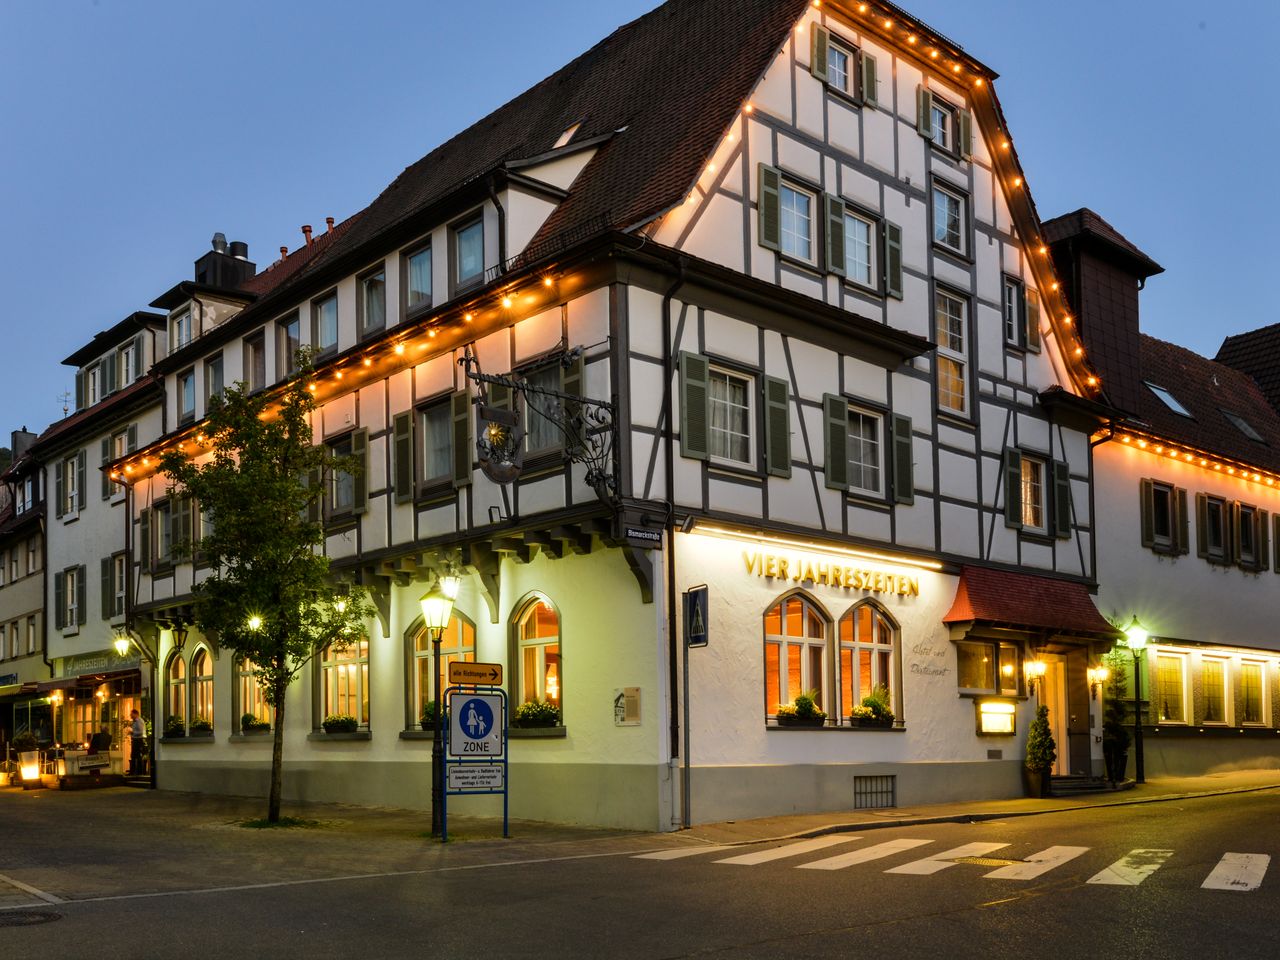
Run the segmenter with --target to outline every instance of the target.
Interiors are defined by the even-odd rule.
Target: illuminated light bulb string
[[[1207,451],[1203,451],[1186,445],[1173,444],[1151,435],[1146,435],[1135,432],[1112,432],[1111,438],[1123,444],[1155,456],[1199,467],[1206,470],[1225,474],[1245,481],[1263,484],[1273,488],[1280,479],[1280,474],[1259,470],[1241,462],[1219,457]]]
[[[318,399],[330,388],[356,389],[358,385],[349,383],[347,379],[366,380],[383,374],[378,368],[401,367],[413,362],[405,357],[410,346],[420,353],[432,347],[442,331],[462,333],[483,307],[474,303],[468,310],[432,318],[422,325],[376,347],[367,349],[357,356],[345,358],[317,371],[307,383],[306,390]],[[126,486],[151,474],[152,469],[167,452],[175,450],[189,456],[198,455],[207,445],[206,434],[187,433],[171,439],[124,464],[109,475],[112,481]],[[545,306],[545,300],[536,295],[545,293],[555,297],[558,281],[552,274],[542,274],[533,279],[527,291],[511,287],[493,295],[492,312],[511,313],[523,301],[527,307]]]

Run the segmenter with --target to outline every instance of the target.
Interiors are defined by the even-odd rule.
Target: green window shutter
[[[688,352],[681,352],[679,358],[679,384],[681,427],[681,455],[688,458],[707,460],[709,455],[709,417],[708,390],[709,362],[705,356]]]
[[[188,560],[192,559],[194,551],[195,513],[196,504],[193,498],[189,495],[181,497],[177,505],[180,516],[179,526],[180,540],[174,541],[182,544],[182,556]]]
[[[113,485],[109,475],[109,471],[104,469],[100,471],[101,479],[101,499],[106,500],[110,498]],[[100,448],[101,456],[101,466],[105,467],[110,462],[111,446],[111,442],[109,437],[101,440]]]
[[[846,275],[845,262],[845,238],[844,227],[845,205],[840,198],[824,193],[823,198],[826,215],[826,268],[828,272],[842,277]]]
[[[76,410],[84,409],[85,404],[85,389],[83,372],[78,370],[75,376],[75,398]]]
[[[414,469],[412,428],[413,414],[408,412],[395,415],[393,421],[394,493],[394,499],[397,504],[413,500]]]
[[[1040,313],[1040,302],[1038,292],[1028,289],[1024,292],[1025,302],[1025,341],[1026,347],[1029,351],[1039,353],[1041,348]]]
[[[1154,532],[1154,483],[1148,479],[1141,479],[1140,484],[1140,506],[1141,540],[1143,548],[1151,548],[1155,547]]]
[[[126,437],[127,452],[134,452],[137,447],[137,424],[130,424],[127,429],[127,439]]]
[[[139,515],[138,539],[137,550],[141,569],[149,570],[151,566],[151,540],[150,527],[151,513],[150,509],[142,509]]]
[[[1174,552],[1178,555],[1186,555],[1189,551],[1190,540],[1189,535],[1189,520],[1187,504],[1187,491],[1183,488],[1175,488],[1174,505],[1176,513],[1175,528],[1177,539]]]
[[[508,411],[513,409],[512,400],[512,393],[509,386],[502,384],[488,384],[488,405],[499,409]]]
[[[900,226],[885,220],[882,224],[883,246],[884,250],[883,263],[883,277],[885,294],[896,299],[903,299],[902,231]]]
[[[1259,510],[1256,515],[1255,522],[1256,527],[1257,565],[1258,570],[1268,570],[1270,565],[1270,532],[1269,513],[1264,510]]]
[[[145,372],[143,368],[144,348],[144,344],[143,335],[140,334],[135,338],[133,346],[134,356],[134,376],[136,380]]]
[[[107,385],[107,391],[113,393],[118,389],[118,368],[115,356],[103,360],[103,371],[102,375]]]
[[[324,505],[326,497],[323,486],[324,480],[324,468],[316,465],[305,472],[302,479],[302,484],[308,491],[308,500],[304,512],[306,523],[320,523],[324,518]],[[321,448],[312,448],[318,450]]]
[[[789,390],[787,381],[771,377],[764,377],[764,388],[766,412],[765,427],[766,465],[770,476],[791,477]]]
[[[75,568],[76,586],[76,608],[77,625],[83,626],[86,622],[87,609],[86,608],[87,578],[86,574],[87,570],[86,566],[82,565]]]
[[[561,367],[561,393],[578,398],[584,396],[584,358],[579,354],[572,361],[568,367]],[[581,417],[582,402],[571,400],[564,400],[565,425],[569,432],[567,439],[570,451],[578,451],[583,445],[583,437],[579,434]]]
[[[470,485],[472,480],[473,449],[474,445],[471,429],[471,399],[466,389],[452,394],[451,399],[452,422],[453,426],[452,436],[453,484],[454,488]]]
[[[113,565],[111,556],[101,557],[100,564],[101,606],[101,615],[103,620],[110,620],[114,614],[112,573],[113,575]]]
[[[1196,510],[1196,532],[1197,556],[1201,558],[1208,558],[1208,542],[1207,538],[1208,520],[1208,514],[1207,495],[1203,493],[1197,493],[1195,498]]]
[[[362,428],[352,432],[352,455],[356,462],[353,479],[354,496],[353,501],[353,513],[359,514],[365,512],[368,506],[368,477],[369,473],[368,440],[368,429]]]
[[[78,510],[83,510],[86,502],[87,455],[85,450],[80,450],[76,457],[77,483],[77,501],[74,507]]]
[[[933,135],[932,120],[932,93],[922,85],[917,87],[917,127],[919,135],[927,139],[932,139]]]
[[[895,502],[905,504],[914,504],[914,463],[911,418],[895,413],[891,418],[892,456],[892,473],[893,495]]]
[[[875,58],[863,52],[860,56],[861,82],[861,98],[863,103],[869,105],[877,105],[877,71]]]
[[[973,142],[973,131],[972,114],[966,110],[960,110],[957,115],[958,137],[957,145],[960,156],[964,159],[972,158]]]
[[[1005,462],[1004,466],[1005,480],[1005,523],[1008,528],[1022,529],[1021,468],[1021,455],[1019,451],[1009,448],[1005,452]]]
[[[1069,465],[1065,462],[1055,460],[1052,464],[1053,478],[1053,501],[1054,535],[1061,540],[1071,537],[1071,522],[1072,518],[1070,472]]]
[[[841,396],[825,394],[823,399],[825,448],[825,483],[828,488],[846,490],[848,485],[848,402]]]
[[[174,496],[170,499],[168,520],[170,532],[170,561],[176,563],[179,558],[185,556],[185,547],[183,517],[187,513],[185,499]]]
[[[59,571],[53,576],[54,586],[54,616],[55,628],[61,630],[65,625],[65,571]]]
[[[825,83],[828,78],[828,57],[829,31],[817,23],[812,23],[810,32],[811,44],[811,74],[817,79]]]
[[[65,512],[65,461],[54,463],[53,468],[55,476],[55,516],[59,518],[63,516]]]
[[[758,168],[758,241],[761,246],[777,251],[781,247],[780,222],[780,201],[781,175],[780,171],[761,163]]]

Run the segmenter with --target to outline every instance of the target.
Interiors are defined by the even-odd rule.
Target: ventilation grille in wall
[[[854,776],[854,809],[891,808],[896,806],[896,776]]]

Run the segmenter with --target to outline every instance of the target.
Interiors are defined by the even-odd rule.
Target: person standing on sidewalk
[[[145,725],[137,709],[133,709],[131,713],[131,720],[128,728],[131,744],[129,771],[129,775],[142,775],[145,764]]]

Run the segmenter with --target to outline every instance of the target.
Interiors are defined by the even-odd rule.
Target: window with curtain
[[[171,659],[166,671],[166,683],[168,688],[166,701],[167,705],[167,718],[175,718],[181,721],[185,721],[186,715],[186,671],[185,664],[180,655],[174,654]]]
[[[895,694],[895,669],[898,632],[886,613],[875,602],[867,601],[852,608],[840,619],[838,629],[839,664],[841,700],[838,710],[840,716],[847,717],[852,707],[857,705],[878,686],[883,686],[889,693],[891,710],[901,719],[902,712]]]
[[[242,717],[246,714],[252,715],[254,719],[262,722],[271,723],[273,719],[272,711],[266,701],[264,689],[255,675],[255,666],[251,660],[243,658],[237,662],[236,671],[237,684],[236,689],[238,714]]]
[[[1266,722],[1264,711],[1264,664],[1255,662],[1246,662],[1241,664],[1241,689],[1240,722],[1249,724]]]
[[[455,611],[441,637],[440,654],[441,662],[440,666],[442,681],[447,688],[449,664],[456,662],[474,662],[476,658],[475,649],[475,625],[468,619]],[[412,707],[414,717],[421,718],[426,704],[436,699],[434,688],[434,667],[432,663],[432,645],[429,632],[423,628],[415,635],[412,653],[414,665],[412,673]]]
[[[813,692],[816,705],[831,714],[831,701],[827,679],[827,620],[816,605],[803,595],[794,594],[784,598],[768,609],[765,615],[765,712],[767,718],[775,718],[778,706],[792,703],[800,693]]]
[[[361,726],[367,726],[369,722],[369,646],[367,638],[362,638],[341,651],[331,646],[326,648],[321,659],[322,689],[322,718],[329,715],[353,715]]]
[[[1160,654],[1156,656],[1155,672],[1155,704],[1160,722],[1183,723],[1186,719],[1184,705],[1184,676],[1185,658],[1179,655],[1167,654]]]
[[[197,649],[191,660],[191,675],[192,719],[201,719],[212,723],[214,719],[214,683],[212,657],[206,648],[201,647]]]
[[[537,700],[547,701],[556,706],[561,707],[562,693],[560,627],[558,614],[554,606],[543,597],[527,603],[517,618],[518,651],[517,655],[519,699],[521,703]]]

